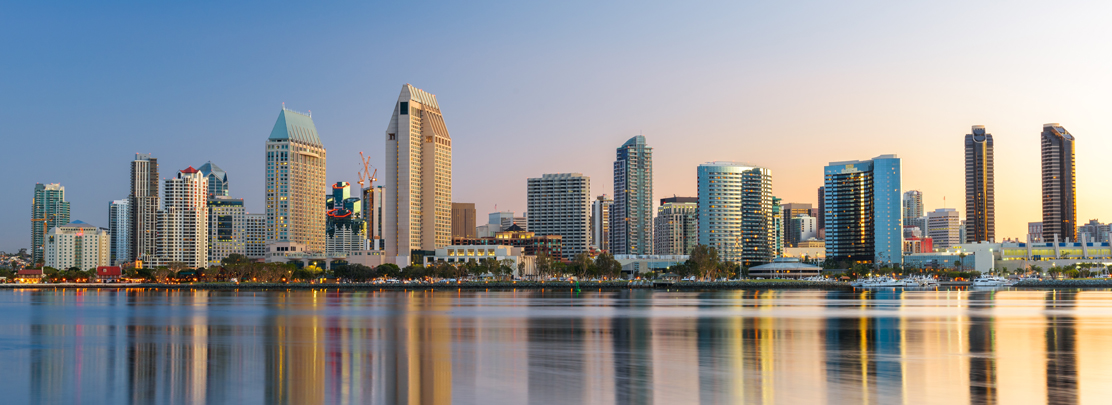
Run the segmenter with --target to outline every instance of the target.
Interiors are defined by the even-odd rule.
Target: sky
[[[591,177],[592,195],[611,194],[615,149],[632,136],[643,134],[654,151],[655,198],[696,195],[696,166],[707,161],[736,160],[772,169],[774,194],[788,202],[815,203],[826,163],[895,154],[903,159],[903,188],[922,190],[928,210],[950,206],[964,212],[963,140],[972,125],[983,125],[994,135],[997,239],[1024,237],[1027,222],[1041,220],[1039,134],[1044,123],[1059,122],[1078,138],[1076,157],[1079,222],[1112,220],[1108,175],[1112,150],[1112,32],[1110,2],[630,2],[331,2],[327,4],[264,2],[56,2],[8,3],[0,15],[0,128],[5,152],[0,167],[0,251],[30,247],[30,207],[35,183],[61,183],[71,204],[71,219],[106,227],[109,201],[128,197],[130,160],[139,152],[159,158],[162,178],[211,161],[227,171],[232,195],[244,199],[249,212],[263,212],[265,142],[282,107],[311,112],[328,154],[327,181],[357,181],[360,150],[384,169],[385,130],[402,85],[408,83],[436,95],[453,141],[453,201],[475,203],[480,218],[497,209],[521,213],[526,207],[526,179],[548,173],[579,172]]]

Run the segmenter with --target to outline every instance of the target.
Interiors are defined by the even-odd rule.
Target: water
[[[0,290],[0,389],[5,403],[264,404],[366,403],[462,404],[905,403],[1110,403],[1112,391],[1112,291],[883,291],[860,293],[813,291],[735,291],[702,293],[637,291],[579,293],[544,291],[464,292],[241,291],[91,290]]]

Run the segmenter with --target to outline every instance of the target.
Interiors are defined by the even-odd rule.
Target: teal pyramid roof
[[[318,136],[317,131],[311,117],[308,115],[283,108],[279,115],[271,134],[269,140],[290,140],[317,146],[324,147]]]

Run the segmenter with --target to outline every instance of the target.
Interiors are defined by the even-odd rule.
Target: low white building
[[[463,264],[467,262],[480,262],[486,259],[494,259],[498,261],[507,260],[513,260],[513,276],[518,277],[536,275],[535,256],[525,255],[522,248],[504,245],[452,245],[436,249],[434,256],[425,256],[425,265],[430,266],[441,262],[456,265]],[[520,271],[519,266],[523,261],[525,265],[524,272]]]
[[[63,270],[75,267],[83,271],[109,265],[111,239],[108,231],[80,221],[75,221],[68,224],[53,228],[47,233],[45,265],[56,269]]]

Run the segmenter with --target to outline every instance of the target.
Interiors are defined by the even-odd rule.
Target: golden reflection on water
[[[772,403],[937,403],[942,404],[1107,403],[1112,391],[1112,293],[1108,291],[871,291],[848,294],[819,291],[745,291],[693,293],[639,291],[574,293],[549,291],[457,292],[310,291],[246,292],[138,290],[21,290],[8,293],[8,306],[22,311],[27,318],[0,324],[2,342],[18,342],[0,353],[0,363],[24,369],[0,385],[16,402],[55,403],[90,401],[120,403],[255,403],[280,404],[361,403],[408,404],[494,403],[582,404]]]

